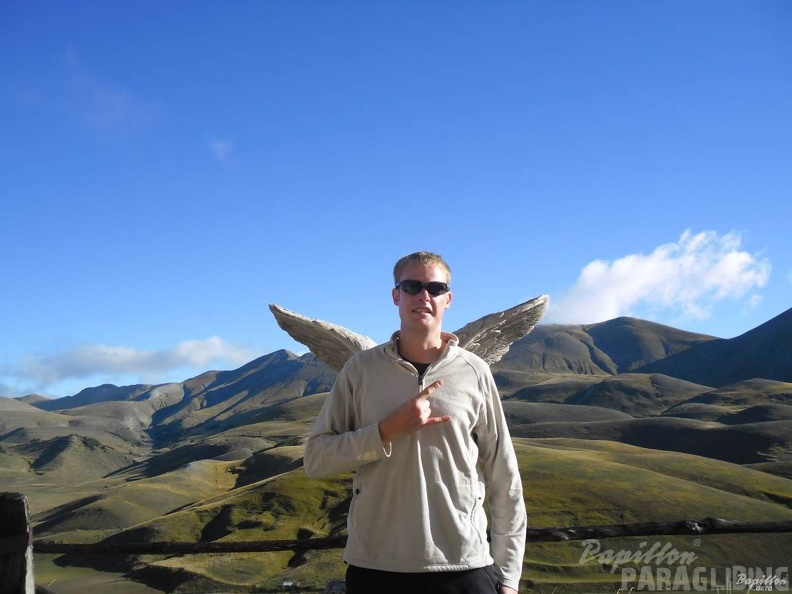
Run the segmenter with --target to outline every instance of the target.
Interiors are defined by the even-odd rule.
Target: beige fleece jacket
[[[496,386],[488,365],[475,355],[459,347],[456,335],[444,333],[447,345],[441,357],[428,368],[421,382],[414,366],[400,358],[396,347],[397,332],[389,342],[356,354],[344,366],[317,419],[306,447],[304,463],[309,476],[318,478],[356,470],[348,522],[348,540],[344,554],[345,562],[362,567],[397,572],[447,571],[479,568],[493,563],[501,583],[517,589],[522,570],[527,522],[519,469]],[[451,422],[426,427],[383,448],[377,423],[439,378],[444,384],[429,397],[433,416],[451,415]],[[485,496],[489,496],[491,544],[487,538],[487,518],[483,505]]]

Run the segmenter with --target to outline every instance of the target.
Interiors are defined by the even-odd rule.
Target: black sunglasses
[[[426,289],[430,296],[438,296],[448,292],[450,289],[447,283],[436,281],[424,282],[416,280],[403,280],[396,284],[396,287],[399,288],[409,295],[416,295],[425,289]]]

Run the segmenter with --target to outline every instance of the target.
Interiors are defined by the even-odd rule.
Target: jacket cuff
[[[378,422],[363,428],[359,430],[365,434],[363,441],[366,452],[364,456],[366,462],[372,462],[390,457],[392,453],[392,444],[390,443],[383,445],[379,431]]]
[[[520,590],[519,589],[519,576],[516,580],[512,580],[504,576],[503,573],[496,563],[494,567],[495,574],[502,586],[510,587],[516,591]]]

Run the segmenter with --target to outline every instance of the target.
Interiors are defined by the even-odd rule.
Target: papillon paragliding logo
[[[693,565],[699,557],[691,551],[680,551],[669,543],[643,541],[637,544],[637,549],[604,549],[598,539],[583,540],[584,549],[579,561],[582,564],[596,563],[613,574],[619,573],[622,580],[617,594],[630,594],[634,592],[665,592],[670,591],[721,592],[728,594],[735,592],[789,592],[789,567],[752,567],[734,566],[717,568]],[[695,545],[701,544],[696,538]]]

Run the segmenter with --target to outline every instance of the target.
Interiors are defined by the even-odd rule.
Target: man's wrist
[[[386,432],[387,430],[385,427],[385,421],[380,421],[378,424],[378,430],[380,438],[381,443],[384,447],[389,445],[392,441]]]

